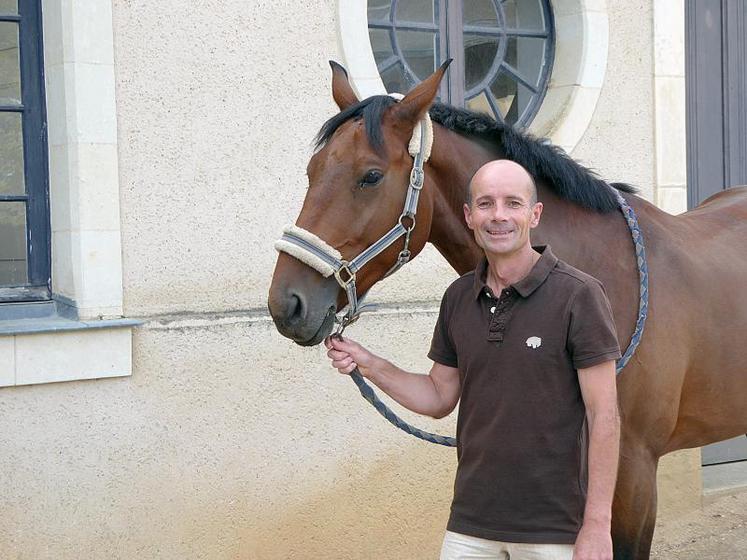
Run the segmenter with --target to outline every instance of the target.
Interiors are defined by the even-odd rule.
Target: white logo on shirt
[[[526,345],[531,348],[535,349],[541,346],[541,338],[536,336],[531,336],[533,337],[529,337],[526,341]]]

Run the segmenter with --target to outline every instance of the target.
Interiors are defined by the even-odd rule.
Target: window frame
[[[41,0],[18,1],[18,15],[0,14],[0,22],[15,22],[18,26],[21,93],[21,105],[0,105],[0,111],[21,113],[22,119],[25,195],[0,195],[0,202],[25,202],[26,209],[27,282],[18,286],[0,287],[0,303],[51,300],[51,244],[47,126],[44,78],[44,64],[42,34]]]
[[[459,107],[466,107],[468,101],[483,93],[494,118],[502,122],[507,122],[498,105],[498,101],[490,90],[490,85],[502,73],[515,83],[531,92],[531,98],[528,104],[511,125],[523,129],[528,128],[537,114],[548,89],[554,64],[556,36],[554,11],[550,0],[534,0],[539,5],[544,23],[543,29],[510,28],[503,19],[503,9],[499,0],[491,0],[498,20],[498,27],[482,27],[478,25],[465,25],[463,18],[464,0],[440,0],[434,3],[434,22],[399,21],[396,12],[399,0],[391,0],[388,18],[381,20],[368,20],[368,30],[384,31],[388,35],[393,54],[381,63],[382,67],[376,64],[379,74],[397,65],[401,66],[406,80],[418,84],[418,76],[409,63],[396,36],[397,31],[427,31],[435,33],[435,68],[448,58],[452,59],[450,70],[440,85],[439,96],[444,102]],[[465,82],[466,63],[464,49],[466,35],[490,36],[502,39],[501,48],[497,51],[488,73],[476,84],[468,88]],[[542,61],[535,83],[506,60],[506,42],[508,38],[530,38],[543,40]]]

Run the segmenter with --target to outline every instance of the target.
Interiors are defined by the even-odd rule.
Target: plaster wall
[[[585,134],[572,153],[575,158],[596,170],[605,179],[633,184],[639,188],[642,196],[653,202],[655,181],[653,75],[653,7],[651,1],[630,2],[618,0],[607,0],[607,8],[609,23],[609,50],[605,79],[594,116]]]
[[[447,516],[456,457],[452,449],[426,444],[392,429],[360,398],[352,381],[327,369],[320,348],[303,349],[286,345],[266,318],[245,317],[231,324],[204,325],[194,321],[151,322],[134,335],[135,372],[131,378],[9,388],[0,392],[0,409],[6,430],[0,432],[0,504],[0,547],[4,558],[64,559],[203,558],[207,559],[436,558]],[[434,311],[402,314],[397,322],[385,314],[372,317],[361,337],[375,348],[396,354],[407,368],[424,369],[427,359],[414,349],[435,319]],[[427,422],[407,415],[428,429],[454,433],[454,419]]]
[[[266,314],[266,297],[275,256],[271,241],[298,213],[305,191],[305,166],[311,154],[311,141],[322,122],[336,111],[330,97],[329,58],[340,58],[335,4],[326,1],[256,2],[205,0],[190,3],[113,0],[113,13],[125,315],[148,320],[133,336],[133,377],[3,389],[0,393],[0,416],[9,428],[0,433],[0,500],[6,507],[0,523],[0,547],[10,558],[91,558],[435,558],[448,512],[455,462],[454,450],[424,444],[391,428],[358,395],[352,382],[329,369],[321,349],[300,349],[278,336]],[[635,183],[651,199],[654,183],[651,3],[608,1],[610,33],[608,68],[594,119],[573,154],[608,178]],[[455,275],[434,250],[429,250],[374,292],[371,298],[394,305],[359,322],[352,334],[405,367],[421,371],[430,366],[424,355],[442,291]],[[422,427],[453,435],[455,420],[429,421],[403,414]]]

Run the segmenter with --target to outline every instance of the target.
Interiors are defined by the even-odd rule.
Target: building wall
[[[327,59],[342,59],[335,3],[320,0],[289,3],[204,0],[190,3],[113,0],[113,19],[119,158],[124,314],[147,321],[133,333],[133,377],[9,388],[0,391],[0,414],[7,429],[0,433],[0,500],[5,507],[0,527],[0,548],[8,558],[267,558],[435,558],[449,507],[456,458],[453,450],[422,443],[391,428],[359,396],[350,380],[329,368],[321,348],[301,349],[277,335],[265,307],[275,255],[271,242],[297,214],[305,193],[305,166],[311,154],[311,140],[323,121],[334,113]],[[635,183],[649,199],[655,195],[653,3],[610,1],[608,67],[592,122],[572,154],[610,179]],[[408,369],[423,371],[430,365],[424,355],[442,291],[455,276],[437,253],[430,249],[373,293],[372,299],[393,304],[359,322],[350,333]],[[431,421],[402,414],[425,428],[453,435],[454,419]]]

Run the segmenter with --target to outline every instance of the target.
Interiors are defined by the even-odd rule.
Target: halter
[[[356,286],[356,276],[362,267],[388,248],[404,235],[404,245],[395,262],[383,278],[392,275],[409,261],[411,257],[409,246],[412,232],[415,228],[417,207],[425,176],[423,166],[429,157],[433,139],[432,124],[427,112],[414,131],[407,150],[414,159],[403,209],[395,226],[357,256],[348,261],[344,259],[339,251],[314,234],[296,225],[289,225],[284,228],[282,237],[275,243],[276,250],[290,254],[321,273],[325,278],[333,275],[340,286],[345,290],[348,301],[347,310],[343,315],[334,317],[338,325],[337,334],[341,335],[346,327],[356,321],[365,308],[362,304],[364,296],[358,297]]]

